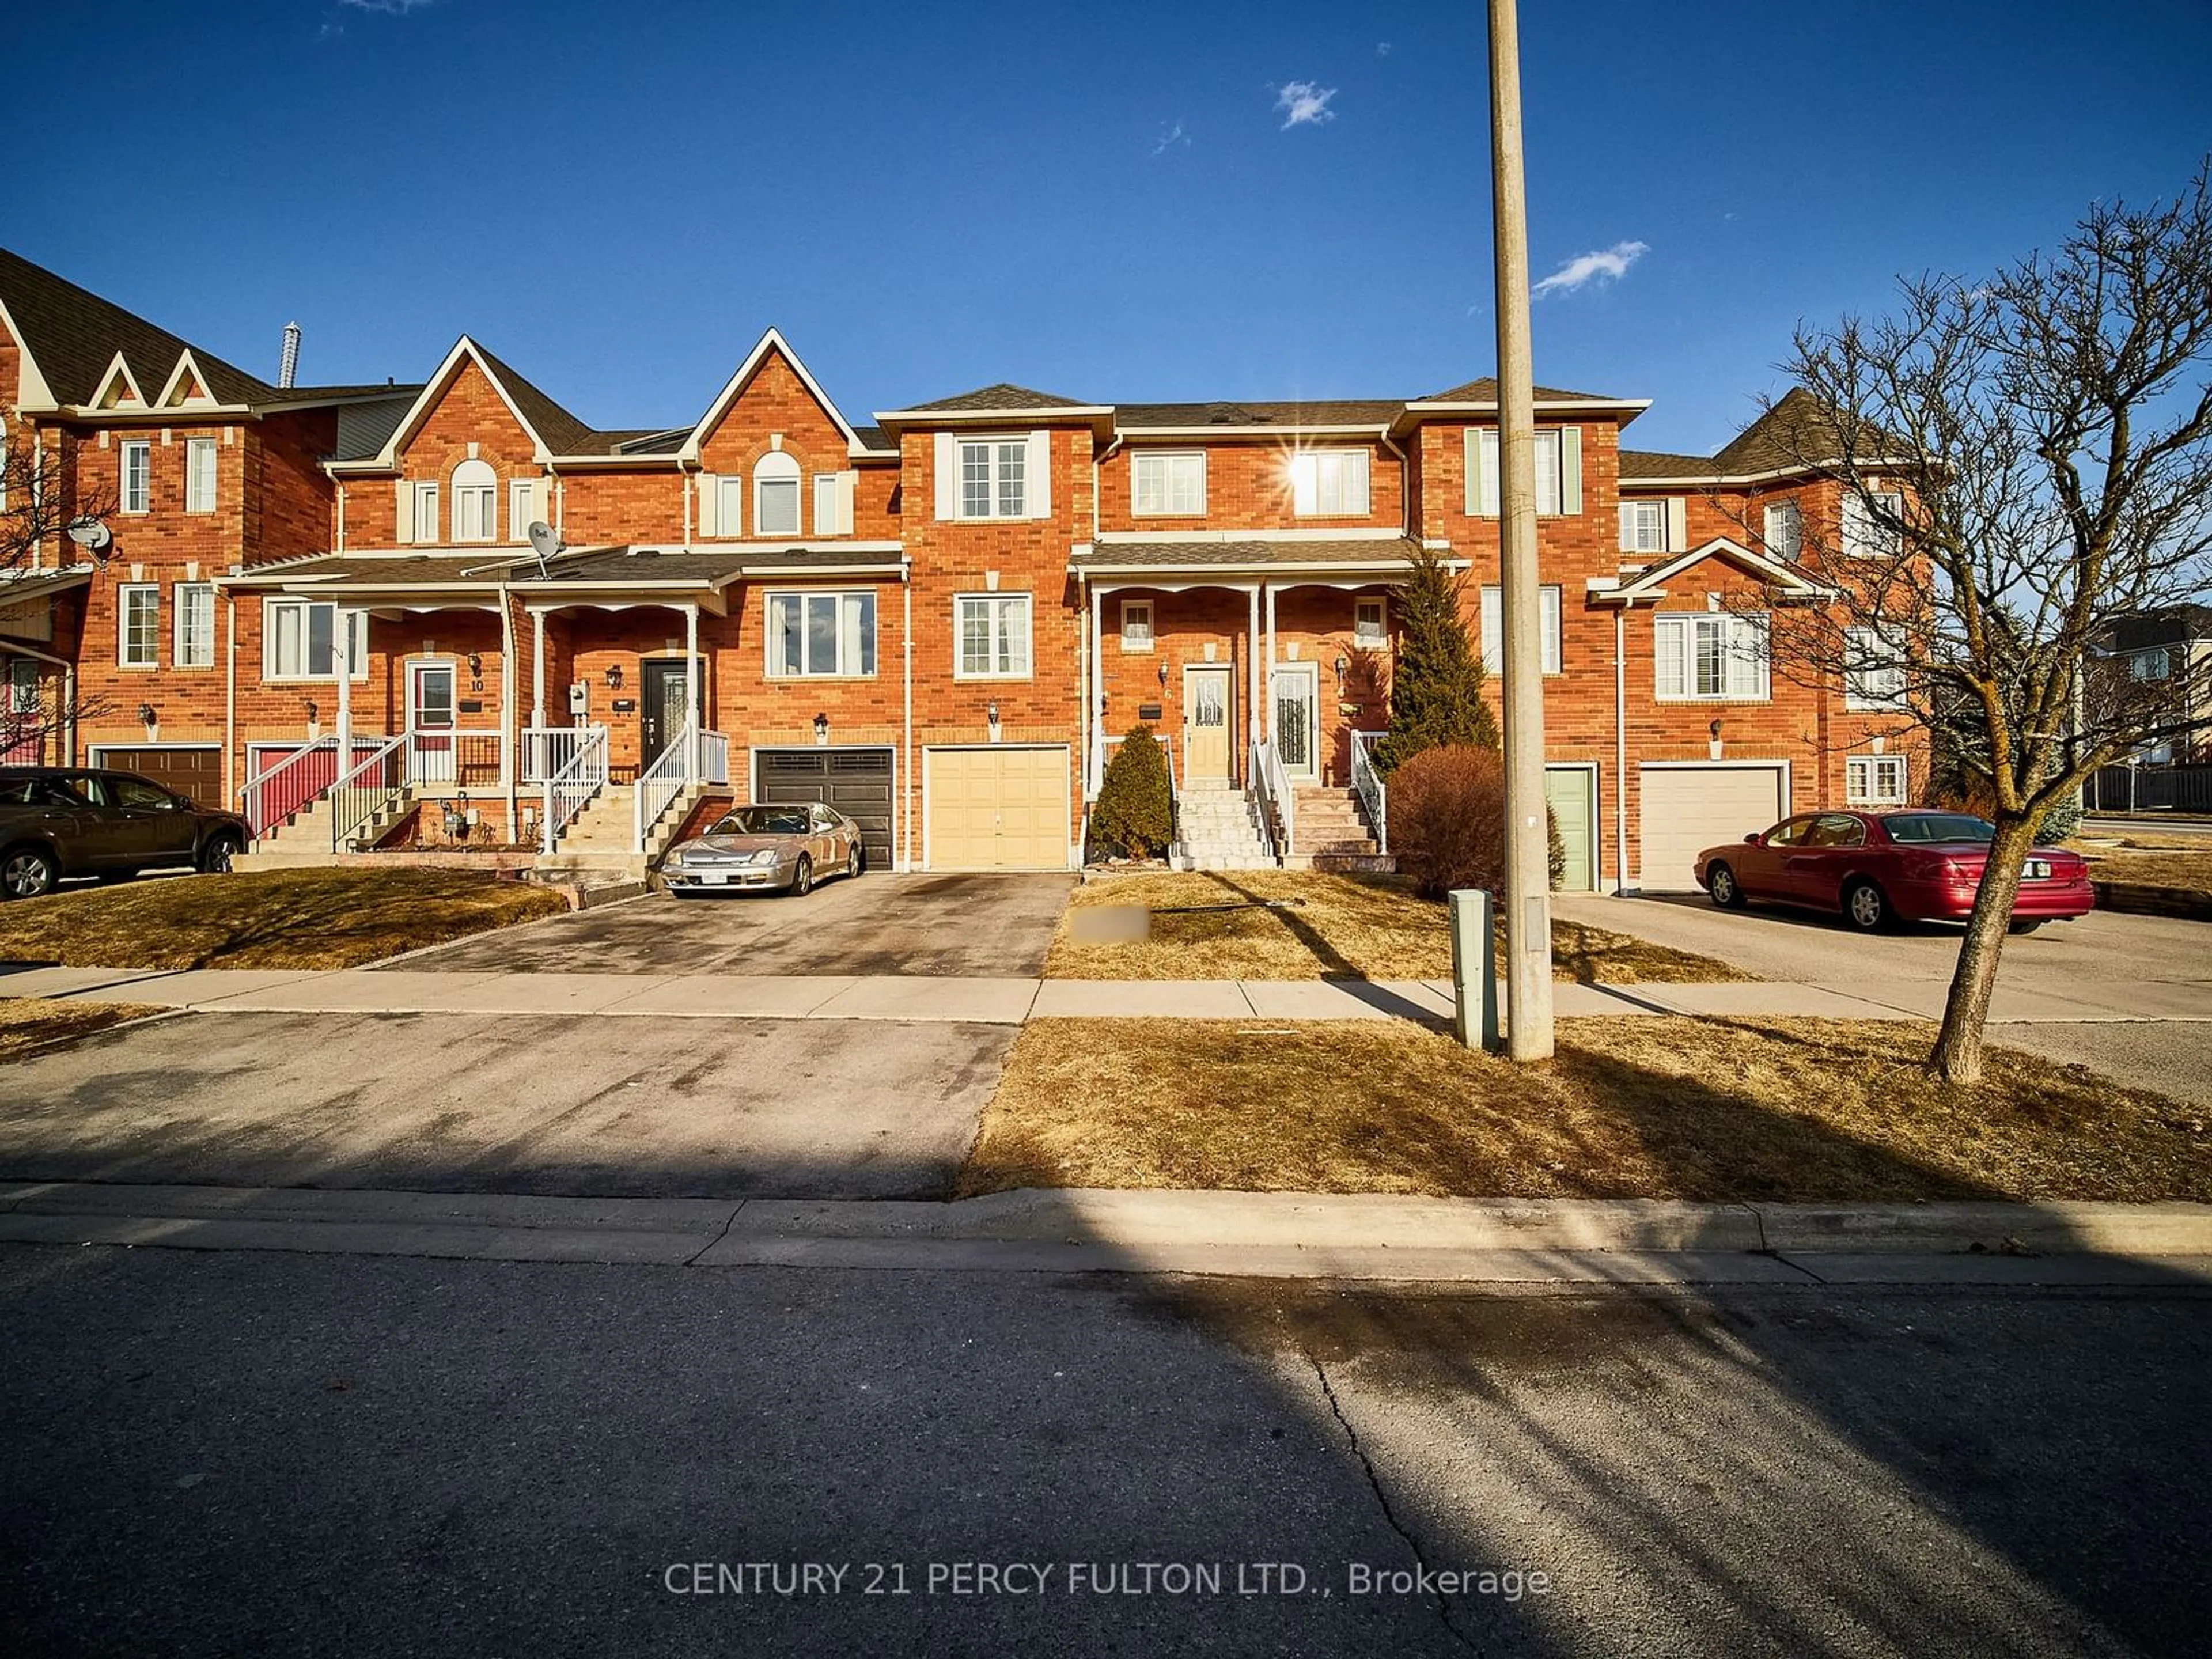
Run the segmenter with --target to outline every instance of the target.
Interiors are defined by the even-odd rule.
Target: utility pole
[[[1499,431],[1503,687],[1506,837],[1507,1056],[1516,1062],[1547,1059],[1554,1051],[1541,665],[1541,612],[1537,549],[1531,326],[1516,0],[1488,0]]]

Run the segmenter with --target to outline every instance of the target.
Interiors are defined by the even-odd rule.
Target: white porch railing
[[[608,782],[608,728],[602,726],[568,728],[579,733],[567,762],[542,781],[542,851],[550,856],[555,850],[558,837]]]
[[[567,767],[584,742],[594,732],[604,733],[606,728],[585,726],[564,726],[551,727],[526,727],[521,734],[523,766],[519,781],[529,784],[542,784]]]
[[[503,787],[507,773],[507,738],[501,731],[453,728],[415,729],[406,733],[405,781],[433,791]]]
[[[1250,752],[1249,777],[1257,796],[1262,834],[1268,844],[1267,852],[1279,862],[1289,857],[1295,841],[1295,794],[1283,763],[1272,741],[1254,742]]]
[[[410,740],[407,735],[380,741],[367,756],[340,774],[329,787],[326,797],[331,807],[330,845],[333,852],[346,850],[357,833],[399,794],[407,781],[405,758],[401,754]]]
[[[267,835],[323,793],[337,769],[337,739],[335,736],[314,739],[254,775],[240,790],[244,815],[256,840]]]
[[[730,781],[729,762],[730,739],[726,734],[711,731],[702,731],[698,733],[699,749],[698,775],[696,781],[717,785],[727,785]]]
[[[1379,853],[1389,853],[1387,823],[1387,787],[1374,767],[1371,750],[1386,734],[1380,732],[1354,731],[1350,733],[1352,783],[1353,790],[1366,810],[1374,830]]]

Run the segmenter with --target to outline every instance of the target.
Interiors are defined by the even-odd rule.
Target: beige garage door
[[[1070,758],[1066,747],[1034,748],[988,747],[926,750],[926,812],[928,867],[943,870],[1057,869],[1068,866]]]
[[[1696,855],[1708,847],[1740,840],[1747,833],[1766,830],[1787,813],[1784,770],[1780,765],[1741,765],[1641,768],[1641,887],[1650,891],[1693,890],[1697,885],[1693,872]]]

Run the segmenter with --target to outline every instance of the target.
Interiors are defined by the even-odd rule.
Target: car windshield
[[[714,824],[709,834],[726,836],[761,836],[806,835],[809,830],[808,812],[804,807],[793,808],[746,806],[732,810]]]
[[[1890,838],[1895,842],[1914,844],[1960,842],[1988,843],[1993,839],[1994,827],[1990,822],[1971,815],[1951,813],[1917,813],[1888,817],[1883,820]]]

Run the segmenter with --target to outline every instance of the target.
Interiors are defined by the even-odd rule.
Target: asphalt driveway
[[[1017,1028],[934,1022],[860,1028],[842,1021],[580,1020],[548,1017],[198,1013],[122,1028],[61,1051],[9,1064],[0,1097],[0,1178],[660,1197],[938,1197],[948,1194]]]
[[[757,893],[682,900],[663,894],[470,939],[391,965],[409,970],[583,971],[606,973],[720,973],[739,975],[922,975],[958,977],[1038,976],[1074,878],[1063,875],[871,874],[829,881],[802,899]]]

